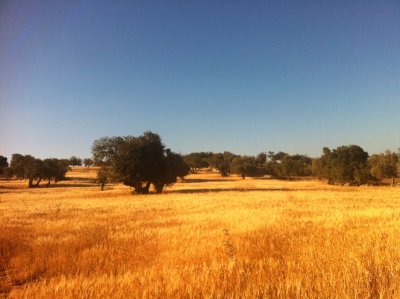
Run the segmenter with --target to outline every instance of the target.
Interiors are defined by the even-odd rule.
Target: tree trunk
[[[148,181],[143,189],[144,193],[144,194],[148,194],[149,193],[149,189],[151,184],[151,181]]]
[[[35,186],[38,187],[42,179],[43,178],[39,178]]]
[[[33,186],[33,178],[29,178],[28,185],[29,188],[32,188]]]
[[[148,194],[149,192],[149,188],[151,183],[149,180],[144,187],[141,182],[138,182],[133,185],[135,186],[131,186],[135,189],[134,193],[139,194]]]
[[[165,185],[164,183],[154,183],[154,186],[156,190],[156,193],[162,193],[163,189]]]
[[[395,185],[395,178],[393,175],[392,180],[392,187],[396,186]]]
[[[103,182],[101,182],[101,191],[103,191],[105,186],[105,183]]]
[[[46,186],[46,187],[50,187],[49,186],[51,182],[51,177],[50,179],[49,177],[48,182]]]

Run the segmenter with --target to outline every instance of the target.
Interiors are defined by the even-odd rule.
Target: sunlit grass
[[[133,196],[128,187],[121,185],[109,185],[104,192],[93,183],[95,169],[76,168],[68,174],[69,180],[50,188],[26,189],[27,182],[12,181],[0,183],[0,292],[12,298],[188,298],[196,297],[221,298],[400,298],[400,249],[398,241],[400,230],[400,197],[398,188],[382,187],[334,187],[318,181],[282,181],[259,179],[220,178],[217,174],[190,175],[187,180],[167,189],[163,195]]]

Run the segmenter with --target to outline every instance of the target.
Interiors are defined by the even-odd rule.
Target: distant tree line
[[[69,166],[82,166],[82,159],[72,155],[70,159],[62,159],[50,158],[41,160],[30,155],[23,155],[16,153],[12,155],[10,163],[6,157],[0,155],[0,175],[2,175],[8,179],[12,178],[28,180],[28,184],[29,188],[36,187],[43,181],[47,181],[47,186],[50,186],[51,181],[56,182],[64,179]],[[87,158],[83,160],[85,166],[89,167],[94,164],[92,159]]]
[[[52,181],[56,182],[65,178],[65,175],[68,170],[69,161],[66,159],[59,159],[51,158],[42,160],[29,155],[13,154],[11,158],[10,164],[8,167],[7,159],[3,162],[3,166],[1,169],[1,173],[7,178],[28,179],[28,188],[37,187],[43,180],[47,182],[48,187]]]
[[[303,155],[292,155],[282,152],[275,153],[273,152],[268,152],[268,154],[264,152],[260,153],[256,156],[240,156],[226,151],[222,153],[214,153],[208,152],[192,153],[184,156],[183,158],[188,165],[191,173],[197,173],[200,168],[213,168],[219,171],[222,176],[228,176],[232,173],[239,174],[243,179],[247,177],[269,175],[275,178],[287,178],[289,179],[294,176],[304,176],[311,175],[312,159]]]
[[[226,151],[222,153],[202,152],[195,152],[182,156],[165,147],[159,135],[151,132],[146,132],[142,135],[137,137],[132,136],[118,137],[104,137],[94,141],[92,148],[93,158],[84,158],[83,163],[87,168],[93,165],[100,166],[96,177],[103,190],[105,184],[112,182],[120,182],[133,188],[134,192],[140,194],[148,194],[152,185],[157,193],[162,192],[165,186],[175,183],[178,177],[183,178],[190,172],[194,174],[205,168],[217,170],[221,176],[228,176],[232,174],[239,174],[242,178],[268,175],[273,178],[290,180],[294,177],[313,176],[328,180],[328,184],[347,184],[351,185],[372,184],[377,184],[388,178],[394,186],[396,178],[400,176],[400,148],[398,153],[388,150],[383,153],[375,154],[371,156],[358,145],[339,146],[335,149],[323,148],[321,157],[313,158],[298,154],[292,155],[281,151],[277,152],[262,152],[255,156],[242,156]],[[38,186],[42,180],[47,180],[47,186],[52,181],[57,181],[64,178],[69,166],[81,166],[83,160],[73,155],[70,159],[47,159],[41,160],[28,155],[13,154],[9,165],[6,157],[0,156],[0,175],[28,180],[29,187]]]
[[[385,179],[391,179],[392,185],[395,185],[395,179],[400,176],[400,152],[396,153],[388,150],[383,153],[375,154],[371,156],[359,146],[355,145],[348,146],[340,146],[335,149],[324,148],[321,157],[317,158],[311,158],[304,155],[297,154],[293,155],[280,151],[276,153],[271,151],[261,153],[256,156],[244,156],[236,155],[230,152],[217,153],[207,152],[197,152],[188,154],[182,157],[189,167],[191,173],[196,173],[202,168],[212,168],[217,170],[223,176],[228,176],[232,173],[240,175],[243,179],[246,177],[270,175],[273,178],[284,179],[290,179],[294,177],[311,176],[327,179],[329,184],[343,184],[358,185],[370,183],[375,185]]]
[[[392,185],[395,185],[395,178],[400,175],[400,153],[396,153],[388,150],[380,154],[375,154],[371,156],[359,146],[355,145],[341,146],[332,150],[327,147],[323,148],[323,153],[321,157],[313,161],[313,173],[317,176],[328,179],[329,184],[348,184],[352,185],[371,184],[378,184],[384,179],[391,179]]]

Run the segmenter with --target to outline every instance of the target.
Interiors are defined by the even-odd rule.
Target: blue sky
[[[141,135],[146,129],[159,133],[167,146],[178,152],[229,150],[239,154],[254,154],[270,150],[319,156],[323,146],[334,147],[356,143],[372,154],[388,149],[396,150],[400,145],[400,1],[121,1],[0,1],[0,154],[10,157],[12,153],[31,154],[40,158],[51,157],[89,156],[92,141],[103,136]]]

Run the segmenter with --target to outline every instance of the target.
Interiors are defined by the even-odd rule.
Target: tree
[[[400,178],[400,148],[399,148],[397,156],[398,156],[397,169],[397,174]]]
[[[280,151],[278,153],[274,154],[274,152],[269,152],[272,161],[282,161],[282,159],[286,156],[288,156],[288,154],[284,152]]]
[[[7,157],[5,157],[1,155],[0,156],[0,175],[4,173],[6,168],[8,167],[8,164]]]
[[[281,163],[280,164],[280,176],[284,177],[286,176],[288,180],[290,180],[292,175],[294,175],[295,169],[297,165],[295,165],[297,161],[293,159],[290,155],[286,154],[280,158]]]
[[[85,167],[89,167],[93,165],[94,163],[94,161],[93,160],[89,158],[85,158],[84,160],[83,158],[83,163]]]
[[[399,159],[397,154],[386,149],[385,153],[377,154],[373,155],[369,158],[368,162],[372,176],[379,180],[386,178],[391,178],[393,187],[395,183],[395,179],[397,176],[397,166],[399,162]]]
[[[199,152],[195,152],[184,156],[183,158],[185,162],[189,167],[191,173],[198,173],[199,169],[209,167],[209,162],[210,158],[212,155],[212,153]]]
[[[18,179],[28,179],[28,184],[29,188],[38,187],[40,183],[43,179],[48,179],[48,187],[51,181],[51,180],[58,181],[64,178],[68,168],[67,162],[61,160],[55,159],[47,159],[43,160],[35,158],[30,155],[13,154],[12,157],[9,170],[9,177],[14,176]]]
[[[95,140],[92,146],[92,151],[95,165],[111,165],[112,158],[116,156],[119,148],[123,146],[127,139],[133,136],[121,137],[103,137],[97,140]]]
[[[296,176],[307,176],[311,175],[312,165],[312,159],[305,155],[296,154],[290,156],[291,166],[291,175]]]
[[[258,154],[255,159],[257,170],[258,175],[264,175],[266,174],[266,170],[267,154],[264,152],[262,152]]]
[[[314,159],[312,163],[312,167],[313,175],[315,175],[319,177],[320,178],[328,178],[328,183],[332,183],[334,182],[329,179],[330,175],[330,171],[331,155],[331,151],[328,147],[324,147],[322,156],[319,158]]]
[[[24,162],[25,160],[23,155],[16,153],[12,155],[10,165],[10,173],[18,179],[24,179],[25,177],[25,169]]]
[[[28,179],[28,184],[29,188],[34,187],[33,180],[37,180],[36,186],[38,186],[41,180],[42,165],[42,161],[33,157],[34,156],[26,155],[24,156],[20,154],[13,154],[11,159],[10,166],[10,173],[18,179]]]
[[[341,146],[333,150],[326,148],[323,149],[323,154],[320,159],[322,172],[324,177],[328,178],[328,182],[332,184],[335,183],[340,183],[342,184],[347,183],[357,185],[364,183],[370,180],[368,165],[368,153],[363,150],[360,146],[354,145],[347,146]]]
[[[75,156],[71,156],[71,158],[69,160],[69,165],[74,166],[72,167],[77,166],[81,166],[82,164],[82,159]]]
[[[257,167],[257,163],[256,158],[248,156],[238,156],[233,159],[231,164],[231,168],[233,172],[238,173],[244,180],[246,176],[255,176],[258,174]]]
[[[304,155],[297,154],[291,155],[281,151],[276,154],[270,151],[267,156],[269,159],[264,165],[265,173],[277,178],[281,178],[285,177],[290,180],[292,176],[307,176],[311,174],[312,166],[312,159]]]
[[[231,165],[232,160],[237,156],[229,152],[225,151],[224,153],[217,153],[212,156],[210,160],[212,166],[216,168],[220,172],[221,176],[225,177],[230,175],[231,167],[230,163]]]
[[[157,193],[161,193],[165,185],[170,185],[176,182],[178,176],[182,179],[189,173],[189,168],[180,155],[173,152],[169,149],[166,149],[164,162],[163,166],[163,170],[155,178],[153,182],[155,189]]]
[[[112,180],[112,171],[109,166],[101,166],[98,171],[97,176],[97,181],[100,185],[101,187],[101,191],[103,191],[106,184]]]
[[[256,165],[258,167],[263,167],[265,164],[267,160],[267,154],[264,152],[260,152],[262,153],[259,153],[255,159]]]
[[[65,174],[67,173],[68,169],[68,165],[64,161],[53,158],[49,158],[51,159],[44,159],[43,162],[41,175],[43,179],[48,180],[47,186],[49,186],[52,180],[55,182],[57,182],[65,178]]]
[[[39,186],[40,181],[41,182],[42,178],[43,166],[43,162],[39,159],[37,159],[30,155],[25,155],[22,160],[23,174],[20,178],[24,179],[28,179],[28,187],[30,188]],[[35,186],[33,183],[36,180]]]
[[[184,176],[188,173],[188,168],[180,155],[176,154],[165,148],[159,135],[148,131],[138,137],[131,136],[121,137],[104,137],[95,141],[92,147],[93,156],[96,161],[110,166],[115,180],[122,182],[126,185],[133,187],[135,193],[141,194],[145,194],[149,193],[149,189],[152,183],[157,192],[161,192],[165,185],[174,183],[179,176]]]

